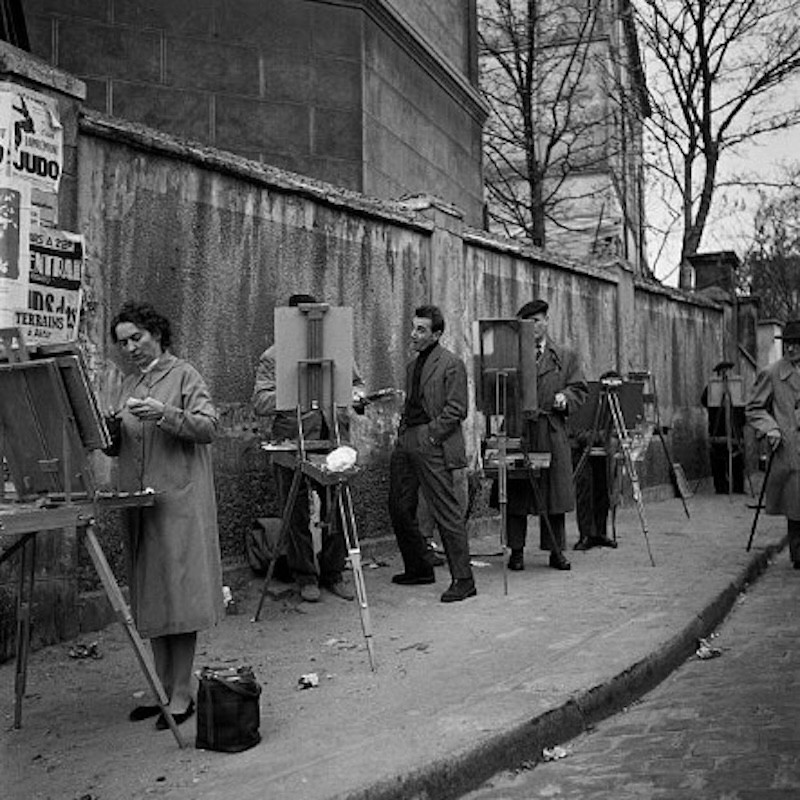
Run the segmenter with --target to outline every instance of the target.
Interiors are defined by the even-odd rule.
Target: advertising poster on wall
[[[27,302],[25,308],[17,314],[17,325],[22,329],[26,342],[37,344],[59,343],[76,340],[80,317],[84,263],[84,239],[80,234],[48,228],[35,227],[30,230]]]
[[[30,257],[29,252],[30,187],[24,183],[14,186],[0,185],[0,327],[17,326],[16,314],[28,306],[28,278]]]
[[[58,192],[63,163],[63,130],[58,113],[57,103],[53,98],[13,84],[0,83],[0,173],[6,178],[28,182],[33,186],[47,192]]]

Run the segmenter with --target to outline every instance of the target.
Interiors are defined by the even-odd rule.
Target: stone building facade
[[[481,224],[483,204],[481,137],[486,111],[477,90],[476,0],[234,0],[83,0],[79,2],[21,0],[32,52],[87,84],[87,106],[188,139],[385,200],[419,193],[436,195],[462,209],[469,225]]]

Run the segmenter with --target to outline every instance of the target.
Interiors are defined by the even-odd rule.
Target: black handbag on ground
[[[198,673],[197,720],[196,748],[229,752],[238,752],[251,748],[260,742],[260,701],[261,687],[249,665],[239,667],[205,667]]]

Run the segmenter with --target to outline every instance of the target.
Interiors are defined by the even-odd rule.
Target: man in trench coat
[[[755,428],[758,436],[765,438],[771,450],[772,462],[765,491],[765,510],[768,515],[784,515],[787,519],[790,558],[795,569],[800,569],[800,319],[787,322],[783,332],[784,356],[759,373],[750,398],[745,408],[747,422]]]
[[[536,353],[523,354],[523,358],[535,358],[537,362],[537,410],[532,412],[526,424],[527,438],[526,447],[531,452],[550,452],[551,464],[538,480],[543,507],[539,508],[531,484],[525,480],[510,480],[508,486],[506,540],[511,551],[508,567],[513,570],[524,570],[523,550],[526,544],[527,514],[540,514],[540,548],[550,551],[549,566],[567,571],[572,567],[562,552],[566,544],[565,513],[573,510],[575,505],[571,451],[566,428],[566,417],[586,400],[588,389],[576,352],[551,340],[547,335],[549,304],[543,300],[537,299],[523,305],[516,315],[520,319],[535,322]],[[553,548],[546,526],[548,521],[557,547]]]

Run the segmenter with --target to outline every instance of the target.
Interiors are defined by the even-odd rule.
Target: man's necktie
[[[543,344],[538,342],[537,346],[536,361],[539,362],[542,356],[543,352]]]

